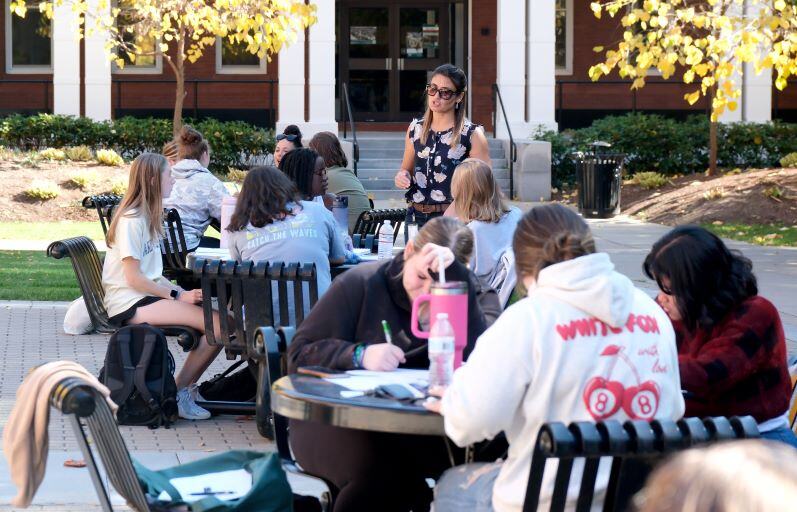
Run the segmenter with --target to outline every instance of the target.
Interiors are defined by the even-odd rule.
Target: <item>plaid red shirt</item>
[[[686,416],[719,416],[752,415],[759,423],[784,414],[789,406],[791,391],[784,332],[779,313],[772,303],[759,296],[753,296],[742,303],[709,331],[699,329],[691,334],[679,323],[675,324],[682,388],[694,394],[686,402]]]

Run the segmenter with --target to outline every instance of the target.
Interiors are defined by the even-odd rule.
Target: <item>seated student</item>
[[[282,159],[289,151],[303,147],[302,140],[302,133],[296,125],[287,125],[282,133],[276,135],[275,139],[276,141],[274,156],[274,165],[279,167]]]
[[[633,501],[640,505],[634,509],[643,512],[767,512],[791,509],[797,501],[797,450],[770,441],[749,439],[732,442],[718,443],[679,452],[671,459],[657,468],[650,477],[645,487]]]
[[[514,235],[513,244],[519,281],[528,289],[528,296],[507,309],[491,328],[480,337],[467,363],[456,371],[448,390],[429,390],[443,399],[427,402],[427,407],[444,415],[446,435],[461,447],[505,432],[509,445],[508,459],[491,465],[468,465],[450,470],[437,483],[434,508],[438,512],[473,510],[521,511],[523,505],[534,446],[541,424],[554,421],[569,423],[575,421],[678,419],[683,415],[684,403],[680,389],[674,333],[663,310],[646,294],[634,286],[630,279],[616,272],[607,254],[595,252],[595,243],[587,224],[573,211],[559,204],[535,207],[523,216]],[[547,510],[556,471],[545,471],[540,510]],[[609,479],[610,464],[600,463],[595,496],[600,501]],[[570,483],[569,499],[574,506],[580,485],[581,468],[577,462]]]
[[[146,323],[153,325],[185,325],[204,333],[205,328],[201,303],[203,299],[201,289],[185,291],[162,277],[163,268],[160,251],[160,240],[163,232],[162,215],[162,198],[168,195],[173,182],[166,158],[158,154],[144,153],[135,159],[131,167],[128,189],[114,216],[106,236],[108,249],[103,266],[102,283],[105,292],[104,303],[112,324],[119,326]],[[187,419],[208,419],[211,413],[196,404],[197,396],[195,383],[219,352],[219,348],[210,346],[203,336],[197,348],[188,353],[186,360],[175,379],[178,388],[177,403],[180,417]]]
[[[506,258],[504,254],[511,250],[513,234],[523,213],[517,208],[506,204],[505,199],[489,165],[475,158],[469,158],[457,166],[452,178],[451,189],[454,201],[450,210],[474,232],[474,256],[471,262],[471,270],[488,285],[498,289],[504,301],[508,300],[515,282],[514,275],[514,268],[502,268],[502,256],[506,262],[514,258]],[[506,283],[510,289],[501,288]]]
[[[171,194],[164,202],[164,208],[175,208],[180,215],[189,252],[195,250],[198,246],[207,247],[219,247],[219,240],[202,236],[213,219],[220,219],[222,201],[224,197],[229,195],[223,183],[207,169],[210,159],[210,151],[208,143],[199,132],[188,126],[184,126],[176,139],[179,149],[179,160],[172,168],[174,183]]]
[[[791,391],[783,326],[778,312],[771,302],[759,295],[751,261],[735,251],[730,251],[718,237],[703,228],[692,226],[682,226],[674,229],[655,243],[644,264],[645,273],[657,282],[661,291],[657,299],[673,322],[678,342],[679,366],[683,389],[687,391],[686,416],[719,416],[752,415],[758,423],[761,437],[785,442],[797,447],[797,439],[787,423]]]
[[[244,181],[228,229],[230,233],[228,245],[232,257],[237,260],[297,262],[302,263],[316,263],[318,290],[320,296],[329,288],[331,281],[330,265],[341,265],[344,260],[344,248],[333,216],[323,205],[310,201],[301,200],[294,183],[284,174],[272,166],[251,168]],[[305,295],[305,304],[309,313],[309,297]],[[294,319],[292,303],[289,318]]]
[[[361,213],[371,209],[369,200],[362,184],[353,171],[347,168],[348,162],[337,136],[330,132],[319,132],[313,136],[309,144],[309,148],[314,150],[324,159],[328,180],[328,189],[332,194],[348,197],[348,218],[349,232],[352,232]]]
[[[428,222],[405,248],[404,253],[389,261],[361,264],[339,276],[300,326],[288,351],[290,372],[296,372],[299,366],[317,365],[344,370],[360,368],[390,372],[398,367],[428,368],[429,363],[424,340],[414,337],[410,328],[411,301],[429,290],[437,269],[438,251],[445,252],[446,279],[468,281],[468,345],[464,354],[469,354],[476,339],[500,313],[500,306],[494,291],[483,288],[466,266],[472,251],[472,233],[454,218],[437,218]],[[308,472],[322,477],[333,484],[336,497],[334,511],[389,511],[428,510],[431,492],[424,478],[437,476],[448,464],[445,440],[439,437],[405,436],[333,427],[311,422],[292,421],[290,433],[291,446],[298,462]],[[387,321],[393,332],[393,344],[385,343],[381,320]]]
[[[333,196],[327,193],[328,187],[328,178],[324,159],[312,149],[306,148],[299,148],[285,155],[281,160],[279,168],[295,183],[302,200],[315,201],[323,204],[331,211]]]

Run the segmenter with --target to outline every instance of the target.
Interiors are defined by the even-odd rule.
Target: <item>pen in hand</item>
[[[388,344],[393,345],[392,339],[392,335],[390,327],[387,321],[383,320],[381,321],[386,341]]]

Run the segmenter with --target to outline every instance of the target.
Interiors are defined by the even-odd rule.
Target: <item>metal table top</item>
[[[274,412],[291,419],[311,421],[340,427],[390,433],[425,435],[445,435],[443,418],[439,415],[426,410],[419,401],[408,403],[370,396],[360,396],[352,398],[342,398],[340,392],[346,389],[334,383],[315,377],[295,374],[281,378],[274,383],[271,392],[271,407]]]

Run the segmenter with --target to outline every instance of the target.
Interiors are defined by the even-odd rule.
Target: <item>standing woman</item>
[[[104,303],[112,324],[119,327],[132,324],[169,325],[185,325],[204,333],[205,327],[201,303],[203,298],[201,289],[186,291],[171,283],[161,275],[163,270],[160,247],[163,228],[162,217],[163,196],[168,196],[173,184],[167,159],[162,155],[144,153],[135,159],[131,167],[128,190],[114,215],[106,236],[107,252],[103,267],[102,283],[105,294]],[[208,419],[211,413],[196,404],[195,383],[217,355],[220,349],[209,345],[203,336],[197,348],[188,353],[185,363],[176,377],[178,414],[184,419]]]
[[[406,191],[405,197],[408,203],[407,221],[416,221],[419,227],[432,218],[442,215],[452,202],[451,191],[451,182],[456,166],[466,158],[477,158],[490,164],[488,144],[482,128],[466,118],[466,101],[467,77],[462,70],[450,64],[444,64],[435,69],[430,83],[426,85],[427,108],[423,118],[414,119],[408,128],[404,154],[401,167],[394,179],[395,186]]]

